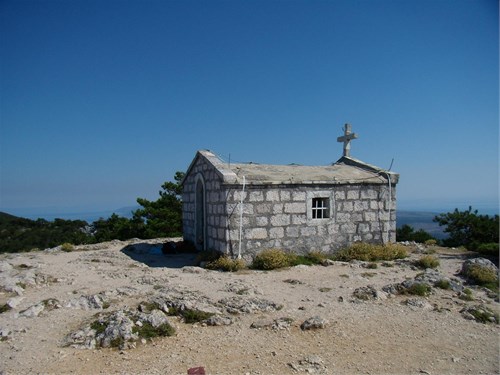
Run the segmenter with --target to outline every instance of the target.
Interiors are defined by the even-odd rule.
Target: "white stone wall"
[[[393,185],[391,201],[388,200],[388,185],[336,185],[328,187],[300,187],[291,185],[278,187],[274,186],[264,187],[247,186],[243,194],[242,245],[242,255],[251,256],[266,248],[280,248],[302,253],[317,251],[330,253],[357,241],[382,243],[395,240],[395,197],[396,191]],[[229,240],[228,249],[239,249],[239,229],[240,225],[239,208],[242,192],[233,188],[228,191],[228,204]],[[330,208],[330,217],[326,219],[313,219],[311,213],[311,200],[316,197],[329,198]],[[389,219],[389,206],[391,210]]]

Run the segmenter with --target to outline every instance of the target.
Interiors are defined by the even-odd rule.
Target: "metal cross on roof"
[[[343,156],[350,156],[350,144],[351,140],[359,138],[358,137],[357,133],[352,133],[351,130],[351,125],[346,123],[343,129],[344,131],[344,136],[338,137],[337,140],[338,142],[342,142],[344,143],[343,148]]]

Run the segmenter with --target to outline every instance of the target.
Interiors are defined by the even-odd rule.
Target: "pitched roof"
[[[392,183],[396,184],[399,178],[398,174],[384,170],[351,157],[344,156],[332,165],[322,166],[284,165],[278,165],[247,163],[226,163],[213,153],[206,150],[200,150],[186,172],[187,176],[198,157],[203,157],[216,168],[218,174],[226,184],[243,184],[243,176],[247,185],[278,185],[289,184],[305,185],[360,184],[364,183],[379,184],[387,184],[389,175]]]

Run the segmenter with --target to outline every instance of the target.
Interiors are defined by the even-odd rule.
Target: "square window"
[[[328,218],[330,217],[329,208],[329,198],[312,198],[312,218],[315,219],[323,219]]]

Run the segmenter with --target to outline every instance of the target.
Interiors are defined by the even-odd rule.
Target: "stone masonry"
[[[395,241],[396,219],[396,192],[397,174],[388,172],[345,156],[331,167],[276,166],[243,164],[226,164],[209,151],[199,151],[189,168],[183,183],[183,215],[184,239],[195,243],[199,250],[217,250],[235,257],[240,250],[243,257],[250,258],[263,249],[279,248],[300,253],[315,251],[330,253],[357,241],[383,243]],[[315,218],[311,202],[316,198],[323,200],[327,214],[325,218]]]

